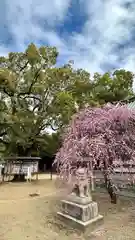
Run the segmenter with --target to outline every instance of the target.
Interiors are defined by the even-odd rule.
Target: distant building
[[[131,97],[133,98],[128,99],[126,103],[129,109],[135,109],[135,97]]]
[[[32,175],[36,174],[37,175],[36,179],[37,177],[38,179],[39,163],[40,158],[38,157],[18,157],[14,156],[16,157],[8,157],[3,160],[5,160],[4,169],[4,173],[6,176],[10,176],[11,175],[17,178],[22,176],[22,180],[27,175],[28,167],[31,167],[32,171]]]

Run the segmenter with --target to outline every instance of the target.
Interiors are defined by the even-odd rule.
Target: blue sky
[[[134,72],[135,64],[135,0],[55,0],[0,0],[0,55],[6,55],[10,51],[24,51],[29,42],[33,42],[38,45],[47,45],[56,46],[60,52],[59,61],[60,63],[64,63],[70,60],[74,60],[74,66],[77,68],[83,68],[93,74],[95,72],[103,72],[117,68],[124,68]]]

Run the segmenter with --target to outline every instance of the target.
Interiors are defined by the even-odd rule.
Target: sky
[[[56,0],[0,0],[0,55],[6,55],[11,51],[24,51],[29,43],[34,42],[37,46],[44,45],[56,46],[58,48],[59,54],[58,62],[61,64],[66,63],[70,60],[74,60],[74,68],[83,68],[91,73],[98,72],[102,73],[108,71],[120,68],[124,68],[134,72],[135,64],[135,0]]]

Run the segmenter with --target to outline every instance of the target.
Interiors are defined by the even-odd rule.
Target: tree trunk
[[[117,198],[116,193],[112,184],[110,180],[109,179],[108,188],[108,192],[111,198],[111,203],[116,204],[117,202]]]
[[[105,185],[107,190],[109,194],[111,199],[111,203],[116,204],[117,202],[117,196],[113,185],[110,179],[108,179],[108,178],[104,173]]]

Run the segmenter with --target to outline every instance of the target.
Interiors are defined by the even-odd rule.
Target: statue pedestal
[[[99,221],[103,220],[103,216],[98,214],[98,206],[96,202],[92,201],[86,197],[87,198],[82,198],[75,196],[70,195],[67,199],[68,200],[62,200],[61,203],[61,211],[57,213],[57,214],[65,220],[69,221],[70,225],[71,223],[73,227],[81,227],[82,230],[86,230],[84,229],[89,226],[92,232],[93,229],[94,231],[94,227],[99,225]]]
[[[91,203],[92,202],[92,198],[90,197],[84,197],[82,198],[76,195],[72,194],[68,195],[66,200],[70,202],[72,202],[76,203],[80,205],[81,203],[81,205],[85,205]]]

